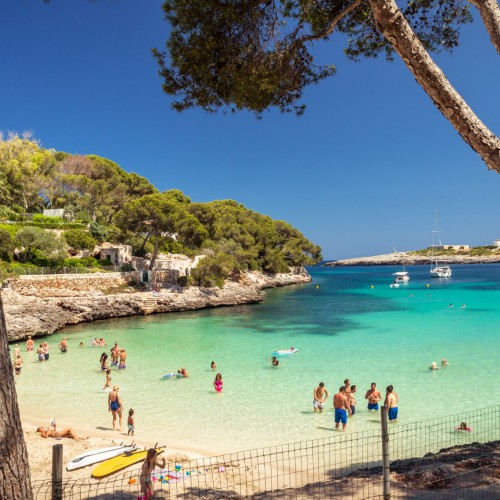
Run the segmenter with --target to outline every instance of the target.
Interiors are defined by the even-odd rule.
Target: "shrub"
[[[99,242],[107,241],[108,234],[108,230],[106,227],[95,222],[91,222],[89,226],[89,231],[92,237]]]
[[[62,217],[51,216],[47,216],[42,214],[34,214],[32,218],[32,221],[36,223],[47,223],[62,224],[64,221]]]
[[[96,240],[86,231],[78,229],[71,229],[63,233],[69,246],[75,249],[80,250],[89,249],[87,250],[93,249],[96,244]]]

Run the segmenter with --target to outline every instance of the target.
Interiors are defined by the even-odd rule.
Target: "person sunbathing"
[[[38,427],[36,431],[38,433],[44,438],[68,438],[73,439],[76,441],[88,439],[88,437],[80,437],[76,434],[72,428],[68,428],[57,431],[54,429],[48,429],[45,427]]]

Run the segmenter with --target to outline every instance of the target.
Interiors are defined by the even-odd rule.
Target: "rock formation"
[[[228,280],[223,288],[211,288],[170,286],[156,293],[150,291],[138,292],[127,285],[131,275],[116,273],[93,275],[24,276],[5,284],[2,293],[9,341],[22,340],[28,335],[37,336],[50,334],[68,325],[119,317],[201,309],[209,307],[226,306],[262,302],[264,298],[260,291],[265,288],[310,282],[312,277],[303,269],[292,273],[271,275],[253,272],[244,274],[234,280]],[[117,293],[112,290],[124,290]]]

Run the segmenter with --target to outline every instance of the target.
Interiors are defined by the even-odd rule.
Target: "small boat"
[[[433,277],[443,278],[447,278],[451,277],[452,273],[451,267],[447,264],[442,263],[438,263],[437,256],[435,255],[435,251],[437,240],[437,235],[440,231],[437,230],[437,210],[435,210],[434,219],[433,237],[433,241],[431,253],[431,260],[430,275]]]
[[[285,350],[277,350],[272,353],[273,356],[279,356],[290,355],[295,353],[298,352],[298,349],[296,349],[292,347],[292,348]]]
[[[393,273],[393,276],[395,276],[394,283],[398,284],[401,283],[407,283],[410,279],[408,272],[404,271],[400,271],[400,272]]]

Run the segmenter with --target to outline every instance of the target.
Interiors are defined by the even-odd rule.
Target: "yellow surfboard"
[[[101,478],[121,470],[129,466],[137,463],[146,459],[148,450],[134,450],[134,451],[117,456],[101,463],[92,470],[92,477],[97,478]],[[163,452],[165,448],[157,448],[156,450],[158,454]]]

